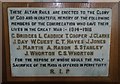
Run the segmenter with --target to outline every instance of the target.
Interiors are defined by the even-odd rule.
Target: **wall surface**
[[[120,1],[120,0],[0,0],[0,1],[5,2],[116,2]]]
[[[69,2],[67,1],[72,2],[84,2],[82,1],[87,2],[116,2],[120,1],[120,0],[17,0],[19,1],[15,0],[0,0],[1,1],[0,4],[0,83],[2,80],[2,6],[1,2]]]
[[[2,80],[2,5],[0,1],[0,83]]]

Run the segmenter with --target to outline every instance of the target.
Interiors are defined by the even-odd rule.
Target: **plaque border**
[[[118,59],[119,61],[118,54],[118,3],[114,2],[92,2],[88,3],[74,2],[37,2],[39,3],[35,2],[4,2],[3,5],[3,37],[3,60],[5,60],[3,65],[4,71],[3,70],[3,75],[5,75],[4,79],[2,80],[9,82],[25,82],[29,81],[33,82],[38,81],[36,82],[43,81],[64,81],[68,82],[69,81],[73,82],[77,81],[86,82],[118,82],[119,78],[118,77]],[[12,77],[11,73],[10,56],[10,50],[9,39],[8,22],[8,15],[7,8],[9,8],[10,7],[15,7],[19,8],[24,7],[30,7],[35,8],[33,7],[53,8],[111,8],[112,10],[112,18],[111,35],[110,51],[110,55],[109,60],[110,58],[109,71],[109,76],[107,77],[102,76],[98,77],[93,77],[91,76],[87,77],[82,76],[72,77],[73,76],[68,77],[64,76],[66,77],[60,76],[61,77],[56,76],[44,77]],[[60,4],[59,6],[57,5],[58,3]]]

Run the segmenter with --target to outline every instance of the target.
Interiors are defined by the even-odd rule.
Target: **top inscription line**
[[[91,11],[88,11],[90,10],[86,11],[82,10],[80,11],[66,10],[62,11],[58,11],[54,10],[56,11],[52,11],[46,10],[48,11],[38,10],[10,10],[10,14],[75,14],[73,15],[81,14],[101,14],[99,15],[103,14],[102,15],[106,14],[104,15],[109,14],[109,10],[99,10],[93,11],[95,10]]]

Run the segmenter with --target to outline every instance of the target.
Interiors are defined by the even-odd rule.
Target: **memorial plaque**
[[[118,12],[114,9],[118,8],[116,3],[57,3],[18,3],[16,6],[15,3],[3,3],[4,14],[4,34],[5,40],[6,62],[7,80],[10,81],[49,81],[64,81],[62,80],[69,81],[97,81],[116,81],[118,77],[117,74],[118,74],[118,47],[118,33],[117,28],[118,30],[117,21],[115,18],[119,17],[115,14]],[[117,70],[115,73],[114,69]],[[57,77],[53,79],[53,77]]]
[[[110,8],[57,8],[8,8],[9,33],[10,43],[10,55],[12,76],[108,76],[109,61],[109,57],[111,26],[111,17],[112,17]],[[16,12],[20,12],[17,15]]]

